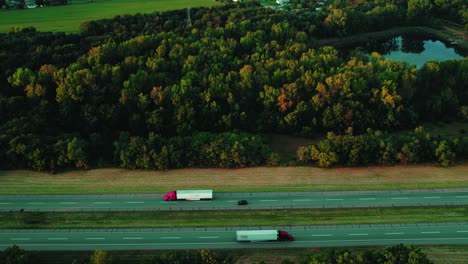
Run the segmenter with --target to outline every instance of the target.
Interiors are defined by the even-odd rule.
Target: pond
[[[362,52],[369,54],[375,51],[383,55],[383,57],[398,61],[403,61],[415,65],[418,69],[426,62],[434,60],[441,61],[453,59],[463,59],[465,54],[461,54],[463,51],[457,50],[452,46],[436,39],[425,36],[413,34],[406,34],[382,40],[377,40],[356,46],[353,48],[359,50]]]

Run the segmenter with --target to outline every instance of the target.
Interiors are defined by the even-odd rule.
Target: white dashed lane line
[[[468,233],[468,230],[462,230],[460,231],[455,231],[458,233]]]
[[[203,236],[205,237],[200,237],[198,238],[207,239],[215,239],[220,237],[216,236]]]
[[[456,198],[468,198],[468,196],[456,196]]]
[[[87,240],[103,240],[106,238],[84,238]]]
[[[123,237],[124,240],[140,240],[144,238],[141,237]]]
[[[73,204],[77,204],[77,202],[60,202],[60,204],[66,204],[70,205]]]
[[[296,202],[307,201],[311,201],[311,199],[296,199],[292,201]]]
[[[421,234],[437,234],[441,232],[439,231],[424,231],[426,232],[421,232]]]
[[[328,201],[341,201],[345,199],[337,198],[333,198],[335,199],[329,198],[325,199]]]
[[[44,202],[30,202],[27,204],[35,205],[44,204]]]
[[[109,204],[112,202],[93,202],[93,204]]]
[[[142,204],[145,202],[141,201],[128,201],[130,202],[126,202],[124,203],[131,204]]]
[[[402,235],[405,233],[401,232],[396,232],[392,233],[385,233],[385,235]]]
[[[68,240],[68,238],[48,238],[48,240]]]
[[[438,199],[442,197],[439,196],[431,196],[427,197],[423,197],[426,199]]]
[[[369,234],[365,233],[358,233],[354,234],[347,234],[350,236],[366,236]]]
[[[376,198],[359,198],[359,200],[376,200]]]
[[[31,240],[31,238],[10,238],[10,240],[18,241],[22,241]]]
[[[179,239],[182,237],[160,237],[160,239]]]
[[[316,234],[311,236],[315,237],[329,237],[333,235],[331,234]]]
[[[275,202],[279,200],[277,200],[260,200],[260,202]]]
[[[390,199],[399,200],[406,200],[410,198],[407,197],[395,197]]]

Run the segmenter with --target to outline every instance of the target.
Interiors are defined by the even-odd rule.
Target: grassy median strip
[[[152,212],[22,212],[0,213],[0,228],[113,228],[136,227],[198,227],[221,226],[258,226],[305,225],[350,224],[406,223],[468,221],[468,205],[458,207],[433,207],[411,208],[382,208],[360,209],[335,209],[313,210],[283,210],[207,211]]]

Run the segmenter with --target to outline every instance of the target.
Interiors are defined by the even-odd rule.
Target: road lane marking
[[[133,202],[126,202],[124,203],[133,204],[141,204],[145,202],[141,201],[135,201]]]
[[[311,199],[294,199],[296,200],[292,200],[296,202],[297,201],[311,201]]]
[[[179,239],[182,237],[160,237],[160,239]]]
[[[60,204],[77,204],[77,202],[60,202]]]
[[[463,230],[461,231],[455,231],[458,233],[468,233],[468,230]]]
[[[205,237],[200,237],[198,238],[207,239],[215,239],[220,237],[216,236],[203,236]]]
[[[385,233],[385,235],[401,235],[405,233],[402,232],[397,232],[393,233]]]
[[[68,238],[48,238],[48,240],[68,240]]]
[[[345,199],[338,198],[334,199],[328,198],[325,200],[332,201],[340,201]]]
[[[295,244],[314,243],[325,243],[329,244],[331,242],[372,242],[375,240],[363,239],[336,239],[332,240],[316,240],[298,241],[294,241]],[[78,243],[76,244],[54,244],[50,243],[32,244],[33,243],[27,244],[22,243],[22,246],[42,248],[46,248],[50,249],[51,246],[62,247],[69,247],[73,248],[77,246],[89,246],[89,244]],[[160,243],[100,243],[95,245],[106,246],[121,246],[126,248],[126,249],[130,246],[146,246],[150,245],[159,246],[167,246],[167,244],[162,242]],[[385,239],[376,239],[376,241],[387,241],[391,242],[400,241],[427,241],[427,238],[389,238]],[[441,240],[452,241],[468,241],[468,238],[459,238],[447,237],[445,238],[440,238]],[[219,245],[235,245],[240,242],[213,242]],[[201,243],[177,243],[180,245],[203,245],[207,243],[205,242]],[[11,246],[11,244],[0,244],[1,247],[7,247]]]
[[[84,238],[87,240],[103,240],[106,238]]]
[[[112,202],[93,202],[93,204],[109,204]]]
[[[437,234],[441,232],[439,231],[428,231],[424,232],[420,232],[423,234]]]
[[[277,200],[259,200],[262,202],[275,202],[279,200]]]
[[[123,239],[128,240],[140,240],[144,238],[140,237],[123,237]]]
[[[407,197],[395,197],[390,199],[398,200],[402,199],[401,200],[405,199],[405,200],[410,198]]]
[[[226,202],[237,202],[237,200],[229,200]]]
[[[468,198],[468,196],[456,196],[456,198]]]
[[[28,204],[36,205],[40,204],[44,204],[44,202],[29,202]]]
[[[22,241],[31,240],[31,238],[10,238],[10,240],[14,240],[17,241],[15,240]]]
[[[315,237],[328,237],[333,235],[331,234],[318,234],[314,235],[311,236]]]
[[[356,234],[349,234],[347,235],[354,236],[366,236],[369,234],[365,233],[358,233]]]
[[[376,198],[359,198],[359,200],[376,200]]]
[[[439,196],[431,196],[427,197],[423,197],[426,199],[438,199],[442,197]]]

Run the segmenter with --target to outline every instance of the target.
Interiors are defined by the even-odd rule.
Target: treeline
[[[308,8],[312,10],[319,8],[321,12],[327,13],[326,18],[324,22],[328,30],[327,33],[345,35],[380,30],[390,27],[395,26],[437,25],[436,18],[445,19],[463,25],[468,29],[468,4],[463,0],[327,0],[323,6],[317,3],[321,1],[296,0],[291,0],[293,8]]]
[[[421,249],[414,246],[400,244],[382,249],[366,250],[361,253],[352,252],[348,250],[326,249],[317,254],[310,257],[306,263],[309,264],[431,264],[433,263]]]
[[[221,251],[199,250],[186,250],[162,251],[151,253],[138,254],[136,251],[130,258],[122,257],[122,255],[130,255],[125,253],[123,254],[116,252],[101,250],[96,250],[90,255],[83,253],[82,256],[71,258],[66,256],[65,258],[61,255],[47,253],[26,251],[15,245],[0,252],[0,263],[9,264],[37,264],[60,263],[87,264],[123,264],[130,263],[153,264],[226,264],[234,263],[234,257]]]
[[[278,161],[271,156],[271,150],[264,137],[243,133],[240,134],[228,132],[216,134],[202,132],[189,137],[174,137],[165,139],[151,132],[147,137],[132,137],[127,133],[121,133],[118,141],[114,142],[115,150],[114,156],[121,167],[131,169],[163,169],[187,167],[211,167],[234,168],[250,166],[257,166],[267,164],[275,165]]]
[[[381,165],[410,164],[436,162],[445,167],[453,165],[458,159],[468,157],[468,137],[451,138],[435,137],[429,133],[425,132],[423,128],[419,127],[411,134],[386,134],[379,131],[373,132],[368,130],[368,133],[354,136],[351,131],[344,135],[336,135],[333,133],[328,133],[327,138],[319,142],[319,144],[299,148],[297,152],[297,160],[309,163],[316,164],[320,167],[328,168],[336,165],[345,166]]]
[[[210,167],[233,168],[264,165],[277,165],[279,161],[272,153],[265,137],[244,133],[237,133],[227,132],[214,134],[206,132],[197,133],[191,136],[165,138],[152,132],[145,136],[132,136],[127,132],[122,132],[116,141],[106,144],[108,140],[97,134],[91,134],[89,140],[82,139],[72,134],[64,134],[57,137],[46,137],[38,138],[32,134],[20,134],[8,142],[8,146],[4,148],[5,152],[0,152],[0,167],[9,169],[18,168],[30,168],[40,171],[54,171],[70,167],[79,168],[99,167],[108,165],[109,159],[103,159],[109,156],[113,157],[111,165],[129,169],[169,169],[185,167]]]
[[[0,63],[0,168],[32,168],[38,170],[51,170],[68,167],[83,168],[106,165],[130,168],[171,168],[183,166],[206,166],[237,167],[275,163],[264,144],[252,152],[254,142],[259,138],[253,134],[281,133],[309,136],[330,131],[341,133],[350,126],[355,134],[364,133],[368,128],[390,131],[411,127],[421,120],[455,121],[468,120],[468,92],[465,88],[468,78],[468,60],[427,63],[420,71],[407,64],[386,60],[376,53],[369,57],[359,54],[351,58],[344,58],[332,47],[315,48],[316,37],[325,34],[325,15],[308,12],[297,14],[275,11],[254,5],[227,5],[216,8],[192,8],[192,25],[187,27],[186,10],[147,15],[121,16],[113,19],[84,23],[82,35],[45,33],[27,29],[0,35],[0,58],[7,63]],[[200,153],[186,140],[195,140],[206,131],[214,143],[206,143],[219,158]],[[202,159],[186,158],[189,154],[201,155]],[[242,141],[244,137],[254,138],[253,142]],[[252,134],[245,136],[233,131],[241,131]],[[239,134],[239,138],[227,135]],[[135,150],[144,147],[145,151]]]
[[[369,249],[358,253],[347,250],[329,249],[323,249],[312,254],[309,254],[298,261],[293,261],[289,259],[284,259],[282,263],[287,264],[392,264],[432,264],[433,262],[428,259],[427,255],[422,252],[421,249],[414,246],[400,244],[381,249]],[[152,264],[150,263],[165,264],[223,264],[236,263],[236,259],[240,257],[238,254],[220,250],[215,251],[205,250],[194,250],[188,251],[181,250],[177,251],[162,251],[153,253],[137,254],[132,256],[131,261],[133,263]],[[51,256],[46,254],[26,251],[16,246],[11,246],[0,253],[0,262],[12,264],[33,264],[49,263]],[[101,250],[97,250],[90,256],[85,256],[73,259],[71,263],[82,264],[111,264],[128,263],[130,259],[122,256],[129,254],[112,252]],[[257,263],[267,263],[262,260]]]

